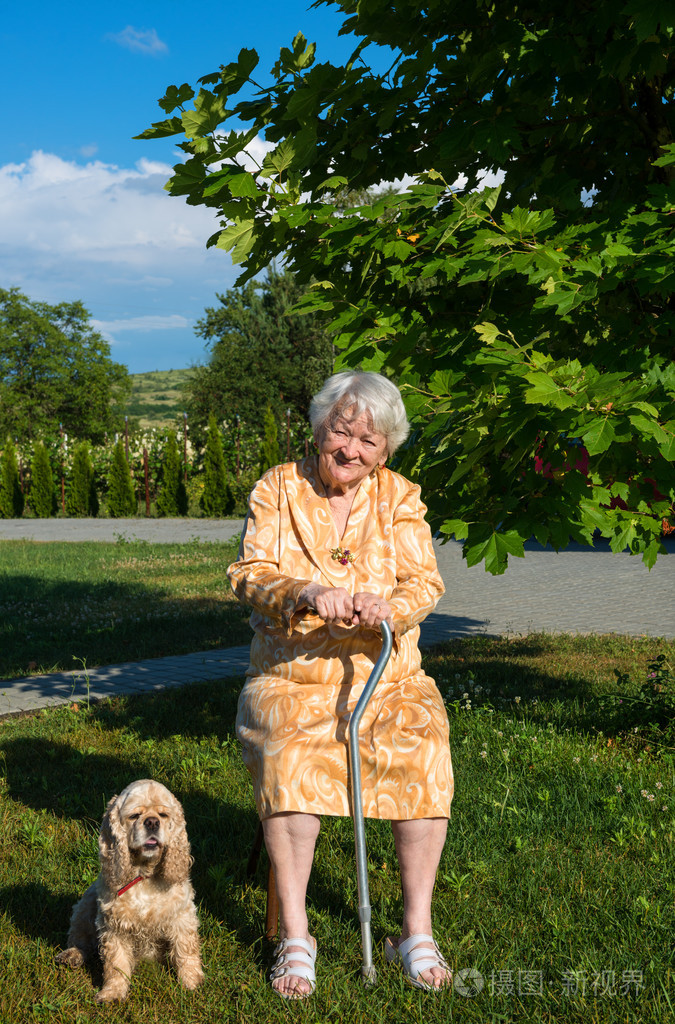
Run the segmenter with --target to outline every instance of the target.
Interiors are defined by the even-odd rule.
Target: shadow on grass
[[[73,903],[80,896],[64,894],[55,895],[45,884],[37,882],[28,882],[22,884],[10,885],[0,888],[0,903],[5,913],[19,930],[31,938],[57,944],[65,939]]]
[[[203,684],[158,694],[130,697],[92,706],[87,719],[104,730],[121,730],[136,740],[129,758],[113,756],[90,749],[80,751],[63,739],[51,740],[34,736],[8,738],[2,745],[8,797],[39,811],[47,811],[59,818],[87,822],[92,829],[100,822],[106,801],[135,778],[154,777],[168,785],[183,804],[194,858],[192,877],[197,899],[245,945],[253,946],[262,934],[268,863],[262,854],[255,878],[247,879],[246,868],[259,822],[249,794],[243,791],[240,804],[210,796],[196,785],[177,782],[176,762],[158,753],[156,747],[144,745],[144,740],[171,738],[178,733],[193,739],[216,734],[221,741],[232,737],[238,689],[230,680],[219,685]],[[35,938],[44,937],[58,946],[64,943],[72,905],[83,893],[74,891],[71,899],[51,893],[44,883],[39,898],[30,896],[35,886],[7,887],[13,907],[26,909],[11,913],[18,927]],[[354,914],[332,881],[315,871],[308,896],[317,905],[341,916]],[[251,927],[250,899],[259,905],[259,924]]]
[[[177,597],[174,592],[153,584],[79,581],[53,582],[35,576],[4,573],[2,587],[0,625],[0,679],[16,678],[34,672],[68,671],[86,666],[95,666],[221,648],[250,642],[249,612],[229,594],[221,598],[203,597]]]
[[[423,656],[424,669],[436,680],[441,692],[451,700],[463,700],[463,693],[468,694],[474,711],[487,704],[518,718],[526,717],[534,725],[569,729],[570,733],[587,735],[601,731],[608,737],[631,733],[637,719],[635,709],[628,699],[622,705],[619,698],[634,695],[645,676],[649,663],[660,650],[675,651],[673,642],[649,637],[551,635],[542,633],[519,637],[493,637],[457,638],[443,645],[428,649]],[[618,668],[626,673],[627,681],[619,682],[614,671]]]

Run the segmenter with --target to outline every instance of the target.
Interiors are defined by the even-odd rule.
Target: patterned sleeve
[[[394,511],[393,522],[393,536],[396,555],[396,568],[397,584],[390,599],[393,610],[394,631],[397,637],[402,635],[425,619],[434,608],[445,590],[444,585],[439,573],[433,548],[430,528],[424,518],[426,507],[420,499],[420,487],[411,484]]]
[[[272,620],[280,623],[289,637],[295,624],[305,613],[305,608],[299,615],[296,610],[299,595],[311,579],[296,579],[279,573],[280,546],[283,541],[280,507],[281,474],[276,466],[257,483],[249,498],[249,508],[242,534],[237,561],[228,567],[227,573],[234,592],[239,601]]]

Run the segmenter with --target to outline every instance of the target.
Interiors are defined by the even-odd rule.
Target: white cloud
[[[239,158],[246,169],[250,171],[258,169],[263,163],[266,155],[274,149],[276,144],[264,141],[257,135],[248,145]]]
[[[0,218],[3,224],[0,256],[22,276],[34,260],[72,259],[138,269],[162,277],[177,255],[187,250],[204,251],[204,242],[218,225],[213,213],[205,208],[190,208],[164,191],[163,186],[172,171],[168,165],[141,159],[134,169],[122,168],[97,161],[81,165],[37,150],[26,163],[0,166]]]
[[[98,322],[100,330],[115,347],[116,358],[129,363],[135,370],[187,365],[203,356],[203,342],[194,336],[192,326],[219,293],[232,286],[239,271],[222,250],[204,248],[206,240],[218,227],[218,220],[211,209],[188,206],[183,200],[168,196],[163,187],[172,172],[170,165],[142,158],[132,169],[93,161],[80,164],[38,150],[25,163],[0,165],[0,287],[16,286],[33,299],[52,303],[80,299]]]
[[[107,37],[121,46],[131,51],[148,55],[156,55],[168,52],[168,47],[158,36],[155,29],[141,30],[129,25],[121,32],[116,34],[110,33]]]
[[[102,334],[108,341],[115,342],[117,334],[130,331],[147,333],[153,331],[161,331],[177,329],[183,329],[191,327],[191,322],[186,317],[174,314],[166,316],[160,315],[148,315],[104,321],[96,319],[90,321],[92,326]]]

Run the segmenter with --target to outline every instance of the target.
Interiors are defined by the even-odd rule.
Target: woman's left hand
[[[379,629],[383,621],[387,621],[392,629],[392,607],[386,600],[375,594],[364,592],[355,593],[353,600],[354,614],[352,620],[353,624],[375,629]]]

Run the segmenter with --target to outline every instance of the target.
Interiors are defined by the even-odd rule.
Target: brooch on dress
[[[330,550],[331,558],[343,565],[347,565],[354,562],[355,558],[349,549],[344,549],[340,546]]]

